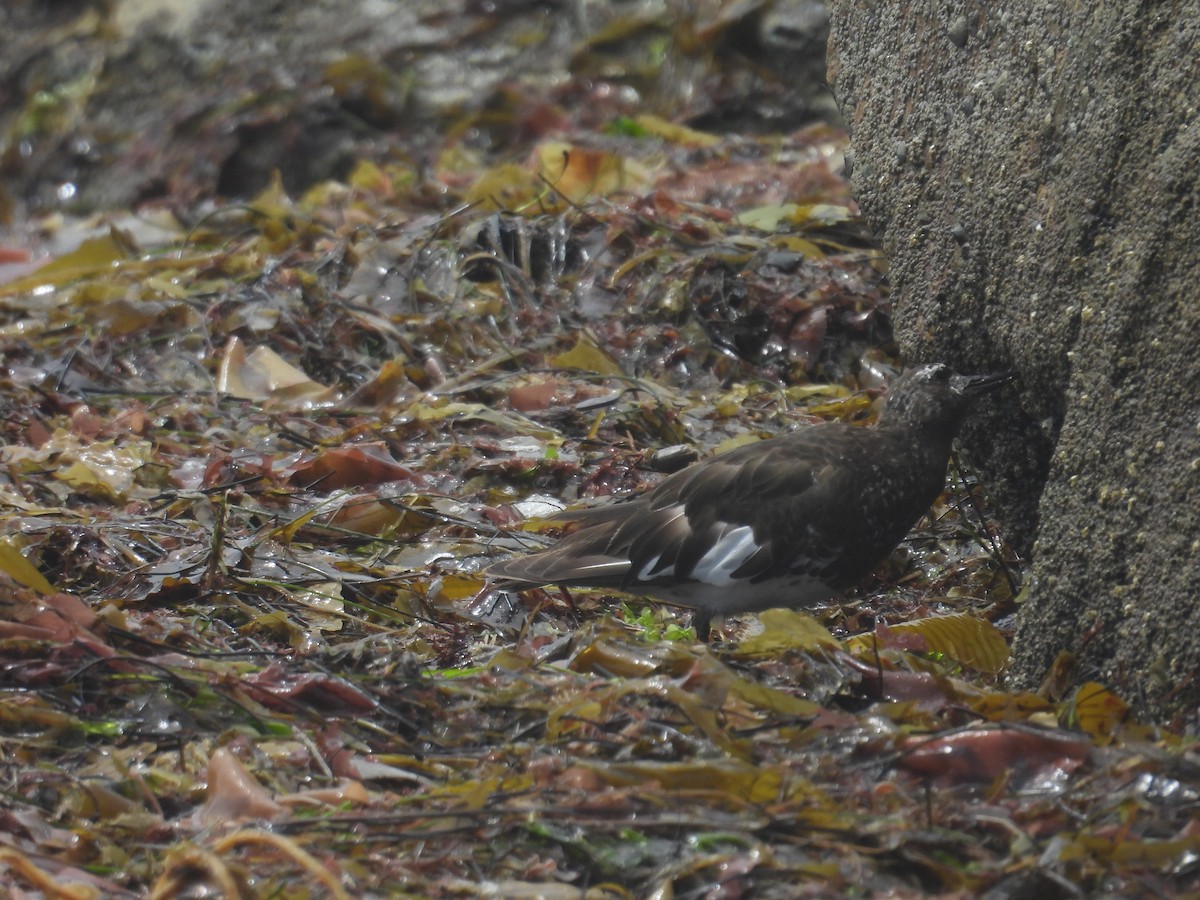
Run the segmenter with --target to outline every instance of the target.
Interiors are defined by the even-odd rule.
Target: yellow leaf
[[[19,547],[12,538],[2,538],[0,542],[0,569],[18,583],[46,595],[55,593],[55,589],[40,572],[22,553]]]
[[[468,575],[448,573],[438,579],[440,590],[437,597],[442,600],[457,601],[466,600],[478,595],[486,584],[486,579],[477,575]]]
[[[786,388],[784,392],[789,402],[806,402],[816,397],[832,397],[835,402],[852,396],[849,389],[841,385],[835,384],[809,383],[807,384],[793,385]]]
[[[486,209],[507,210],[519,210],[530,204],[544,189],[531,172],[514,164],[503,164],[483,171],[467,191],[465,197],[467,202]]]
[[[1183,866],[1200,853],[1200,836],[1192,834],[1183,837],[1164,840],[1141,840],[1134,838],[1082,833],[1063,850],[1072,846],[1079,849],[1070,859],[1065,853],[1059,855],[1058,861],[1092,857],[1107,866],[1150,867],[1167,870]]]
[[[550,441],[561,441],[562,436],[558,432],[517,413],[494,410],[487,406],[476,403],[454,401],[435,405],[423,402],[415,404],[406,410],[407,415],[418,421],[439,421],[454,417],[470,418],[490,423],[514,432]]]
[[[850,221],[853,217],[848,208],[829,204],[807,204],[783,203],[766,205],[745,211],[736,218],[739,224],[765,232],[773,232],[782,224],[786,224],[804,229],[817,229]]]
[[[986,695],[971,702],[970,707],[978,715],[990,721],[1026,721],[1036,714],[1045,712],[1053,708],[1053,704],[1044,698],[1029,692],[1017,693],[1001,692]]]
[[[1009,648],[1002,634],[988,620],[969,614],[950,614],[890,626],[891,632],[919,634],[925,639],[931,652],[943,654],[960,664],[988,674],[997,674],[1006,666],[1009,656]],[[858,635],[846,643],[852,651],[874,653],[874,634]]]
[[[822,403],[818,403],[807,406],[805,411],[811,415],[829,419],[839,418],[847,419],[871,408],[872,402],[865,393],[857,393],[852,395]]]
[[[855,219],[847,207],[835,205],[818,203],[814,204],[793,205],[790,217],[791,222],[806,228],[815,228],[844,223]]]
[[[618,362],[595,342],[594,338],[586,332],[581,332],[577,338],[575,345],[569,351],[547,358],[547,363],[554,367],[580,370],[605,375],[619,376],[624,374]]]
[[[707,147],[718,144],[721,140],[718,136],[699,131],[685,126],[669,122],[657,116],[649,114],[637,115],[634,120],[647,134],[662,138],[670,143],[687,146]]]
[[[572,671],[601,673],[608,677],[618,677],[622,678],[643,677],[656,672],[660,667],[660,661],[649,648],[637,646],[601,638],[590,642],[571,659],[569,666]]]
[[[640,164],[605,151],[576,146],[561,142],[549,142],[540,146],[537,151],[541,177],[559,193],[573,203],[578,204],[593,198],[606,196],[623,190],[635,190],[649,183],[649,174]]]
[[[821,259],[828,254],[812,241],[792,235],[782,234],[771,239],[771,243],[774,247],[798,253],[808,259]]]
[[[273,221],[284,223],[294,214],[294,205],[283,184],[280,172],[276,169],[272,171],[271,181],[267,187],[251,200],[249,206],[262,216]]]
[[[585,694],[574,697],[561,705],[550,710],[546,720],[545,728],[547,737],[552,740],[572,733],[584,728],[586,723],[602,721],[603,707],[600,702]]]
[[[285,524],[270,531],[269,536],[279,541],[285,545],[291,545],[299,531],[309,524],[317,515],[325,511],[322,506],[316,506]]]
[[[713,455],[721,455],[729,452],[741,446],[748,444],[757,443],[763,439],[758,435],[750,432],[742,432],[725,439],[718,443],[712,450]]]
[[[788,609],[771,609],[758,615],[764,631],[743,641],[737,652],[741,656],[775,656],[786,650],[815,650],[822,647],[837,648],[842,644],[811,616]]]
[[[174,279],[157,275],[152,275],[142,280],[141,285],[145,296],[150,297],[157,295],[164,296],[177,300],[186,300],[189,296],[189,290]]]
[[[96,442],[91,444],[71,446],[72,438],[68,437],[58,461],[62,467],[55,473],[55,477],[68,484],[77,492],[114,501],[121,501],[135,485],[135,472],[147,463],[150,455],[150,444],[143,441],[130,441],[118,446],[111,442]]]
[[[1075,724],[1099,742],[1108,743],[1113,740],[1120,726],[1129,715],[1129,704],[1099,683],[1087,682],[1079,686],[1075,694],[1073,705],[1073,716]]]
[[[771,204],[764,206],[758,207],[747,210],[737,216],[737,222],[743,226],[766,232],[773,232],[782,221],[788,220],[791,214],[796,208],[795,204]]]
[[[49,287],[60,287],[84,277],[100,275],[112,270],[116,264],[129,258],[134,248],[127,236],[113,227],[107,235],[86,239],[73,251],[50,261],[29,275],[11,282],[0,289],[0,296],[12,295]]]
[[[392,195],[392,186],[389,177],[378,165],[368,160],[360,160],[355,166],[348,179],[348,183],[355,189],[387,198]]]
[[[309,609],[311,613],[305,616],[306,624],[318,632],[337,632],[343,628],[344,601],[342,595],[342,586],[339,582],[331,581],[307,586],[303,589],[291,592],[291,599]]]
[[[813,701],[791,695],[772,687],[738,677],[730,682],[728,691],[748,704],[756,708],[784,715],[800,717],[814,717],[822,711],[821,705]]]
[[[111,490],[111,485],[95,471],[79,461],[74,461],[66,468],[56,473],[58,478],[80,493],[117,499]]]
[[[615,786],[635,786],[650,783],[659,785],[666,791],[720,792],[754,804],[770,803],[779,800],[782,783],[781,771],[731,759],[712,759],[690,762],[670,762],[648,761],[599,765],[592,767],[597,774],[609,784]]]

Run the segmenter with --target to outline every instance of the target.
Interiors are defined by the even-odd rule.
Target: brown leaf
[[[415,479],[412,470],[394,460],[383,442],[372,442],[349,445],[325,451],[309,462],[295,467],[288,480],[290,484],[308,489],[313,488],[325,491],[332,491],[350,487],[358,487],[398,481],[407,481]]]
[[[273,663],[260,671],[244,677],[240,685],[253,699],[271,708],[293,711],[299,706],[307,706],[326,711],[352,715],[369,713],[377,707],[376,702],[346,681],[321,673],[298,673],[289,671],[281,663]]]

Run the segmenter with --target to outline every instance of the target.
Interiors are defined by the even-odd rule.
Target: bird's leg
[[[708,643],[710,635],[711,616],[707,612],[700,610],[695,610],[692,617],[692,625],[696,633],[697,639],[702,642]]]
[[[578,628],[581,623],[581,619],[578,608],[566,586],[560,584],[557,586],[560,597],[565,603],[569,609],[570,619],[574,628]]]
[[[559,584],[557,586],[559,591],[560,597],[566,604],[572,613],[578,617],[579,610],[566,586]]]

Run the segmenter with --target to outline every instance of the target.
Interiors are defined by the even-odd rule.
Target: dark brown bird
[[[955,374],[943,364],[930,364],[905,373],[890,390],[878,421],[872,428],[831,422],[807,427],[782,437],[744,446],[680,470],[634,500],[564,514],[579,527],[546,550],[496,563],[488,571],[502,590],[554,584],[616,590],[692,608],[697,635],[707,640],[711,617],[778,607],[802,608],[819,604],[867,576],[897,545],[943,490],[951,447],[972,398],[1013,380],[1013,373],[967,376]]]

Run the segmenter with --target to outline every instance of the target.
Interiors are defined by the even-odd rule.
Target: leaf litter
[[[826,609],[729,619],[712,647],[696,643],[682,611],[588,592],[495,593],[480,573],[491,559],[543,545],[563,506],[629,496],[702,455],[826,419],[866,421],[895,360],[883,262],[862,229],[838,166],[845,135],[823,124],[765,137],[707,131],[647,114],[540,111],[546,134],[517,124],[539,101],[515,86],[487,121],[521,152],[489,153],[462,128],[448,131],[426,165],[362,159],[347,176],[292,195],[277,178],[248,201],[134,227],[136,216],[39,225],[53,258],[33,268],[35,245],[0,290],[5,356],[0,710],[6,783],[0,883],[29,895],[424,896],[1083,896],[1100,891],[1182,896],[1197,889],[1200,787],[1193,742],[1136,716],[1135,702],[1098,683],[1019,694],[1002,685],[1011,619],[1021,600],[1022,563],[990,524],[983,487],[959,466],[945,496],[877,576]],[[580,47],[579,66],[654,23],[637,19]],[[380,74],[360,59],[330,72],[346,89],[365,90]]]

